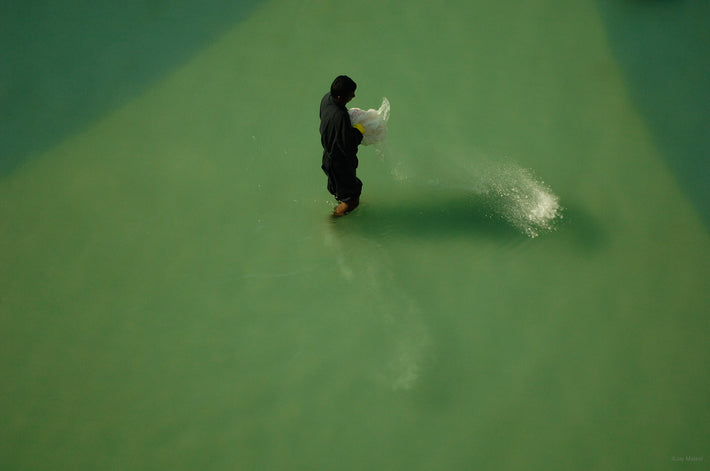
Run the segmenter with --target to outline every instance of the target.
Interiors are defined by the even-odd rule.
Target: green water
[[[708,328],[710,240],[697,209],[637,105],[595,2],[450,2],[445,8],[426,2],[364,1],[344,11],[335,1],[268,1],[140,94],[42,152],[28,157],[0,180],[0,468],[11,470],[296,470],[447,470],[470,469],[629,470],[706,468],[709,430]],[[365,185],[360,209],[335,221],[320,164],[317,104],[334,76],[345,72],[359,83],[353,106],[377,108],[383,95],[393,104],[385,160],[361,147],[359,174]],[[542,190],[564,208],[548,228],[532,225],[527,202]]]

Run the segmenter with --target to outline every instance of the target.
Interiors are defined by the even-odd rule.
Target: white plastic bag
[[[375,145],[378,151],[381,155],[384,142],[387,135],[387,122],[389,118],[390,104],[386,96],[382,101],[380,108],[376,110],[374,109],[363,110],[358,108],[352,108],[348,110],[352,125],[361,124],[365,130],[361,144],[364,145]]]

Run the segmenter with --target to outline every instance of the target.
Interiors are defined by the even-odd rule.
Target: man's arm
[[[347,155],[354,155],[357,153],[358,147],[363,138],[363,133],[357,128],[352,126],[348,115],[346,114],[342,125],[341,132],[344,141],[343,146],[343,150],[345,150]]]

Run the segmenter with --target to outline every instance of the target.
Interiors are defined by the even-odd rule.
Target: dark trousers
[[[328,178],[327,188],[330,193],[335,196],[337,201],[349,203],[357,205],[362,189],[362,181],[356,177],[356,168],[357,162],[353,165],[346,162],[340,162],[326,156],[324,156],[322,166],[324,172]]]

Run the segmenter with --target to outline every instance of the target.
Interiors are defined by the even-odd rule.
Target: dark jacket
[[[326,93],[321,102],[320,111],[320,131],[323,150],[323,164],[343,165],[354,169],[358,167],[357,150],[363,136],[357,129],[353,128],[346,107],[336,103],[330,93]]]

